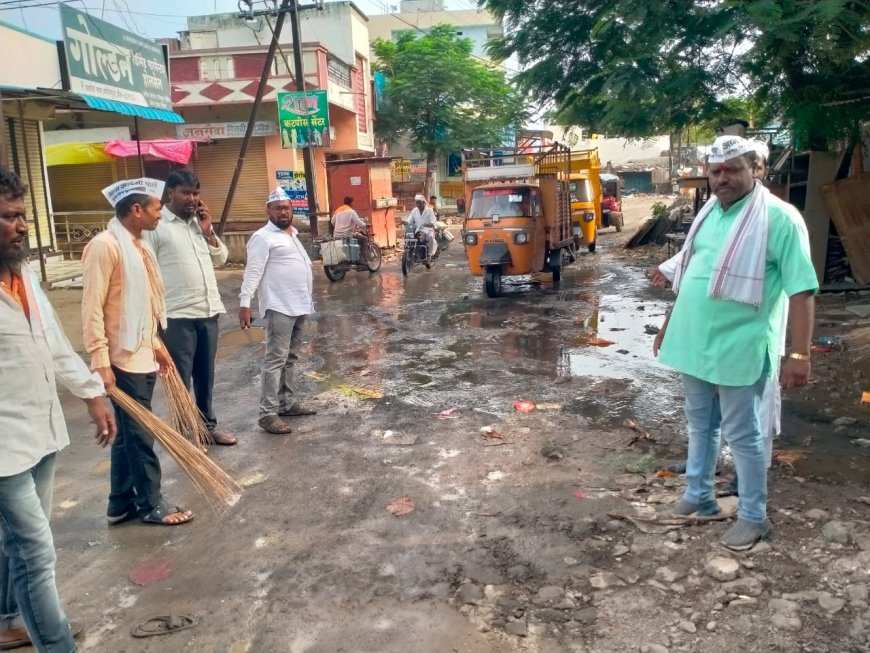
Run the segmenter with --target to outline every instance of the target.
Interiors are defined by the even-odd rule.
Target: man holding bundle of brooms
[[[86,402],[90,416],[97,426],[96,441],[105,447],[115,435],[115,425],[100,378],[90,372],[73,349],[60,326],[56,314],[36,279],[30,277],[25,262],[28,230],[24,197],[26,190],[17,175],[0,166],[0,344],[0,459],[0,634],[0,651],[32,644],[41,652],[66,653],[76,650],[72,632],[61,605],[55,581],[55,552],[49,523],[57,453],[70,444],[56,387],[56,380]]]
[[[114,385],[150,411],[157,372],[164,374],[174,364],[158,336],[158,327],[166,324],[164,287],[154,253],[142,237],[143,232],[154,230],[160,219],[164,182],[147,178],[120,181],[102,190],[116,212],[105,231],[90,241],[83,254],[83,345],[91,356],[91,366],[102,378],[107,389]],[[161,470],[159,460],[153,448],[154,440],[138,423],[116,405],[118,434],[111,451],[111,487],[107,515],[110,525],[138,517],[145,523],[172,526],[190,521],[194,517],[190,511],[171,507],[161,496]]]

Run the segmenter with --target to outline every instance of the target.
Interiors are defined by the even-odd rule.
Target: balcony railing
[[[57,247],[64,255],[65,259],[80,259],[84,248],[91,239],[105,229],[109,221],[115,214],[111,211],[74,211],[72,212],[55,212],[53,216]]]

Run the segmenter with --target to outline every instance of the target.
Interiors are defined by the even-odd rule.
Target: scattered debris
[[[656,472],[655,476],[660,479],[675,478],[679,475],[673,471],[669,469],[664,469]]]
[[[865,448],[870,448],[870,439],[859,438],[851,441],[854,445]]]
[[[648,324],[644,326],[644,330],[647,335],[656,335],[660,333],[660,328],[654,325]]]
[[[415,506],[413,500],[407,496],[403,496],[395,499],[386,506],[387,511],[396,517],[401,517],[409,514],[415,510]]]
[[[581,340],[581,344],[588,346],[605,347],[611,346],[616,343],[599,337],[593,333],[584,335]]]
[[[485,426],[480,429],[481,436],[485,439],[500,440],[504,440],[504,435],[497,431],[494,426]]]
[[[637,434],[628,444],[627,446],[632,446],[641,440],[653,443],[657,442],[655,438],[648,432],[640,427],[637,423],[630,419],[626,419],[623,424],[627,428],[633,431]]]
[[[567,457],[567,453],[563,447],[551,441],[547,441],[541,448],[541,455],[546,459],[552,461],[557,461],[562,460]]]
[[[420,437],[416,434],[404,434],[390,430],[388,430],[383,433],[382,438],[385,444],[392,446],[412,446],[418,443]]]
[[[779,464],[787,467],[793,471],[795,463],[805,459],[808,452],[805,450],[796,449],[792,450],[773,450],[773,461]]]
[[[261,484],[269,477],[261,472],[254,472],[239,479],[238,483],[242,487],[246,488]]]
[[[385,395],[379,390],[354,386],[347,384],[339,384],[336,388],[340,393],[350,398],[368,400],[381,399]]]
[[[442,420],[449,419],[456,419],[460,417],[459,413],[458,415],[459,408],[454,407],[442,411],[436,414],[437,418]]]
[[[323,382],[328,380],[328,376],[314,371],[308,371],[304,373],[304,377],[305,376],[319,382]]]
[[[657,515],[647,516],[637,515],[631,516],[618,513],[608,513],[609,518],[630,523],[643,533],[650,534],[662,534],[689,526],[698,526],[713,522],[724,521],[732,519],[734,514],[719,514],[707,517],[693,516],[683,517],[675,515]]]
[[[546,411],[558,411],[562,409],[562,405],[558,403],[549,403],[546,402],[542,403],[538,403],[536,406],[537,410]]]
[[[535,402],[527,400],[519,400],[514,402],[513,407],[516,411],[522,413],[527,414],[533,412],[536,408]]]
[[[586,494],[581,490],[576,490],[574,493],[575,498],[582,500],[587,498]]]

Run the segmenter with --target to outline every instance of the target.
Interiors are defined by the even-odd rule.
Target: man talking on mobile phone
[[[192,383],[197,405],[203,416],[214,443],[226,446],[236,445],[237,440],[233,434],[218,429],[213,404],[214,369],[218,338],[218,316],[226,312],[219,293],[214,268],[226,264],[229,250],[216,234],[208,207],[200,200],[200,181],[191,170],[181,169],[172,172],[166,182],[166,199],[157,229],[145,233],[145,238],[154,251],[163,276],[166,292],[167,326],[164,336],[165,344],[184,383],[189,387]]]

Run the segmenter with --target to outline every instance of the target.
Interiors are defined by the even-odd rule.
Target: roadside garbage
[[[513,406],[516,411],[522,413],[527,414],[532,412],[536,409],[536,405],[533,401],[525,400],[519,400],[514,402]]]
[[[616,343],[611,341],[601,338],[594,334],[584,334],[581,338],[581,344],[587,346],[606,347],[611,346]]]
[[[304,373],[305,376],[312,379],[316,381],[322,382],[327,380],[329,378],[325,375],[314,371],[309,371]]]
[[[836,350],[843,350],[845,347],[845,340],[840,336],[819,336],[813,339],[812,351],[819,353],[829,353]]]
[[[644,328],[645,333],[648,335],[656,335],[660,332],[660,328],[654,325],[648,324]]]
[[[577,499],[582,500],[587,498],[585,493],[580,490],[574,491],[574,495]]]
[[[267,476],[261,472],[254,472],[243,477],[238,480],[239,485],[245,488],[254,486],[263,483],[267,478]]]
[[[370,400],[379,399],[383,398],[383,393],[378,390],[361,387],[353,386],[346,384],[339,384],[336,388],[340,393],[348,397],[357,399]]]
[[[677,473],[669,469],[663,469],[656,472],[655,476],[660,479],[674,478],[679,477]]]
[[[443,420],[448,419],[456,419],[460,417],[458,413],[459,409],[454,407],[449,409],[443,410],[436,414],[436,417]]]
[[[395,499],[386,506],[387,511],[396,517],[401,517],[409,514],[414,511],[415,507],[413,500],[407,496],[403,496]]]
[[[504,435],[499,432],[492,426],[485,426],[480,429],[480,435],[485,439],[504,440]]]
[[[538,403],[536,406],[537,410],[546,411],[557,411],[562,409],[562,405],[558,403]]]
[[[553,442],[546,442],[541,449],[541,454],[546,460],[555,461],[563,460],[568,455],[564,448]]]
[[[635,432],[636,434],[628,444],[627,446],[632,446],[641,440],[653,443],[657,440],[648,432],[642,428],[635,422],[630,419],[628,419],[622,424],[627,428]]]
[[[778,463],[789,468],[794,472],[794,464],[806,458],[807,452],[804,450],[797,449],[793,450],[773,450],[773,460]]]

